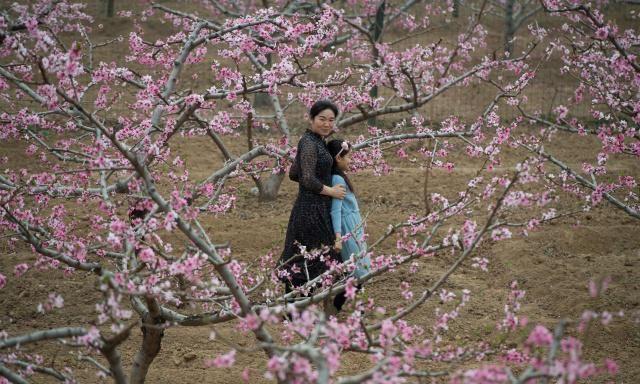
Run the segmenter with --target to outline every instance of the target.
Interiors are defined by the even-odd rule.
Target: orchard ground
[[[472,290],[472,298],[446,335],[470,344],[485,339],[496,340],[504,335],[496,330],[496,323],[502,319],[510,283],[515,280],[526,293],[521,314],[528,316],[530,323],[542,323],[552,328],[560,318],[578,319],[584,309],[625,313],[625,319],[615,319],[606,327],[595,321],[588,331],[584,351],[590,359],[599,362],[609,356],[620,364],[621,373],[617,381],[631,383],[640,375],[637,357],[640,352],[640,281],[637,274],[640,261],[639,224],[605,202],[589,213],[556,221],[524,238],[516,228],[514,238],[494,244],[486,243],[472,255],[489,258],[489,272],[484,272],[472,267],[469,259],[444,288],[459,293],[464,288]],[[0,294],[0,327],[14,335],[44,328],[85,324],[96,316],[94,305],[98,294],[94,277],[77,274],[70,278],[61,279],[62,272],[29,270],[21,279],[11,278]],[[267,381],[260,376],[265,359],[262,351],[239,352],[234,368],[206,369],[203,361],[231,348],[228,341],[250,350],[254,348],[254,339],[240,336],[234,322],[214,327],[177,327],[166,330],[161,352],[152,365],[148,378],[149,383],[170,382],[232,383],[241,381],[240,374],[245,367],[249,368],[252,382]],[[227,215],[204,221],[212,239],[229,240],[235,258],[250,263],[272,249],[277,255],[281,248],[290,209],[297,192],[297,184],[286,180],[276,202],[260,202],[251,194],[252,182],[237,183],[238,197],[236,208]],[[355,175],[353,179],[372,241],[382,235],[388,225],[406,220],[408,213],[423,210],[424,171],[395,159],[391,174],[379,177],[367,172]],[[445,255],[437,258],[422,258],[417,273],[412,274],[404,267],[367,283],[365,294],[380,304],[394,308],[403,304],[398,302],[401,281],[407,281],[416,296],[433,283],[454,259]],[[174,149],[183,156],[194,179],[205,177],[222,159],[211,140],[202,139],[176,142]],[[97,381],[94,368],[86,362],[80,362],[68,348],[52,343],[41,343],[30,350],[42,354],[54,367],[73,366],[81,382]],[[447,194],[461,189],[476,168],[461,156],[453,172],[434,169],[428,190],[453,198]],[[561,141],[563,148],[555,148],[555,153],[579,165],[588,147],[597,143],[584,143]],[[17,263],[34,261],[35,256],[21,245],[17,255],[8,255],[9,249],[1,249],[0,270],[10,272]],[[65,307],[44,316],[37,313],[36,307],[53,289],[65,298]],[[587,286],[590,279],[598,280],[607,276],[613,279],[609,289],[600,297],[590,298]],[[140,332],[137,328],[121,348],[125,365],[130,362],[140,343]],[[411,320],[428,327],[437,304],[434,300],[412,314]],[[344,372],[365,368],[368,363],[365,356],[348,356],[342,363]],[[511,163],[522,159],[522,152],[515,152],[505,156],[504,168],[494,170],[496,176],[508,170]],[[1,150],[12,159],[18,158],[23,149],[4,141]],[[526,338],[528,328],[507,337],[515,342]],[[245,144],[241,137],[229,143],[239,154]],[[389,239],[378,252],[393,252],[395,240]],[[213,328],[222,338],[208,340]],[[90,213],[78,205],[77,214],[81,216]]]

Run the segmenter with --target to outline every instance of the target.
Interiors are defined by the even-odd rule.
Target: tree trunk
[[[117,350],[115,345],[103,349],[102,352],[109,364],[109,371],[110,371],[114,381],[117,384],[127,384],[127,379],[125,374],[122,368],[122,362],[120,353]]]
[[[115,0],[106,0],[106,13],[107,17],[113,17],[115,12]]]
[[[271,100],[269,94],[265,92],[258,92],[260,93],[255,93],[254,98],[253,104],[254,108],[267,107],[271,105]],[[267,61],[264,67],[270,69],[272,65],[272,57],[271,53],[266,55]]]
[[[513,40],[515,33],[514,12],[515,0],[507,0],[505,4],[505,22],[504,43],[504,47],[505,53],[511,54],[513,50]]]
[[[269,178],[259,184],[259,201],[273,201],[277,199],[277,195],[282,182],[284,179],[286,172],[281,172],[283,173],[271,174]]]
[[[144,383],[150,366],[153,361],[158,354],[161,348],[161,342],[163,337],[164,331],[161,325],[163,321],[160,315],[160,309],[157,303],[154,299],[146,299],[148,310],[142,314],[142,320],[143,324],[141,328],[143,335],[143,339],[142,344],[135,357],[133,363],[130,384],[140,384]]]
[[[384,28],[385,14],[386,0],[383,0],[380,4],[377,9],[376,15],[375,22],[372,27],[372,36],[375,43],[374,44],[372,53],[374,66],[378,66],[376,64],[379,58],[379,52],[375,44],[379,42],[382,36],[383,28]],[[378,98],[378,86],[373,86],[370,91],[369,94],[372,99]],[[377,122],[375,117],[371,117],[373,118],[368,119],[368,125],[375,126]]]
[[[460,4],[460,0],[454,0],[453,3],[453,12],[452,14],[455,18],[459,17]]]
[[[254,94],[253,106],[256,108],[265,107],[269,106],[270,104],[270,99],[268,93],[263,92],[259,92]]]

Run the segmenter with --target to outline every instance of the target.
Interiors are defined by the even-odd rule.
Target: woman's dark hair
[[[342,170],[338,169],[337,162],[335,161],[336,155],[342,157],[349,153],[351,149],[351,145],[347,142],[348,148],[347,150],[343,150],[342,146],[345,141],[341,139],[333,139],[326,144],[328,152],[329,152],[334,160],[333,163],[331,172],[340,176],[345,180],[350,191],[355,194],[355,191],[352,184],[346,174]]]
[[[311,108],[310,107],[309,114],[312,121],[318,114],[327,109],[333,110],[335,116],[337,117],[339,110],[337,106],[328,100],[320,100],[315,102]]]

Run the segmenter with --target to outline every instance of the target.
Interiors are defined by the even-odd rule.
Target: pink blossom
[[[472,257],[473,264],[472,262],[472,267],[477,268],[485,272],[488,272],[488,267],[489,261],[487,258],[483,257],[474,257],[473,259]]]
[[[460,378],[455,378],[451,383],[458,384],[496,384],[503,383],[508,381],[508,375],[504,368],[496,365],[491,365],[480,368],[469,370],[463,373]]]
[[[6,285],[7,280],[5,276],[1,272],[0,275],[0,289],[4,288]]]
[[[470,220],[466,220],[463,225],[462,230],[463,244],[466,248],[470,247],[476,238],[477,234],[477,222]]]
[[[38,22],[35,16],[29,16],[24,22],[25,25],[30,33],[35,35],[36,30],[38,25]]]
[[[504,361],[511,363],[520,364],[524,363],[528,361],[528,357],[525,353],[521,352],[516,349],[512,348],[505,352],[505,353],[502,357]]]
[[[613,316],[610,312],[606,311],[603,311],[601,315],[601,323],[606,326],[607,325],[612,321],[613,317]]]
[[[356,299],[355,298],[357,292],[357,288],[355,284],[355,279],[352,277],[347,280],[345,287],[345,296],[350,300]]]
[[[37,149],[37,147],[35,144],[31,144],[26,148],[25,153],[29,156],[30,156],[36,153]]]
[[[94,345],[94,342],[99,340],[100,338],[100,333],[98,329],[94,326],[92,326],[87,333],[83,336],[78,337],[77,340],[78,343],[83,345],[90,346]]]
[[[394,324],[392,320],[386,319],[382,322],[382,326],[380,331],[379,340],[381,345],[385,347],[392,345],[393,339],[397,334],[397,328]]]
[[[409,289],[411,288],[409,283],[405,281],[402,281],[400,286],[403,298],[406,300],[411,300],[413,297],[413,292]]]
[[[29,268],[29,267],[26,263],[22,263],[17,265],[14,267],[14,273],[16,277],[19,277],[23,275]]]
[[[267,369],[268,371],[266,375],[267,379],[272,379],[277,376],[280,380],[284,380],[285,375],[284,370],[288,367],[288,363],[283,357],[278,355],[273,355],[267,363]]]
[[[605,366],[608,373],[608,374],[613,376],[618,374],[619,369],[618,364],[613,360],[608,358],[606,359],[605,360]]]
[[[235,205],[237,198],[235,194],[228,193],[220,194],[214,204],[209,205],[208,211],[215,214],[216,216],[225,214],[233,209]]]
[[[450,301],[454,299],[456,297],[455,293],[445,290],[447,289],[442,289],[439,294],[439,295],[441,302],[445,303]]]
[[[531,345],[538,346],[550,346],[553,340],[553,336],[551,332],[545,327],[541,325],[536,325],[529,335],[527,339],[527,343]]]
[[[205,367],[208,368],[212,367],[219,368],[227,368],[232,367],[235,363],[235,359],[236,351],[237,350],[233,349],[226,354],[218,356],[212,359],[205,360]]]
[[[242,322],[244,328],[245,327],[249,330],[254,330],[258,329],[261,324],[261,320],[258,316],[253,314],[249,314],[244,318]]]
[[[142,262],[149,263],[153,262],[155,258],[155,254],[153,250],[151,248],[145,247],[147,248],[144,248],[138,252],[138,257]]]
[[[71,47],[63,59],[64,61],[63,67],[59,69],[64,76],[74,77],[79,75],[84,72],[83,67],[81,61],[81,56],[80,49],[77,43],[73,42]]]
[[[606,27],[601,27],[596,30],[595,35],[596,39],[600,40],[604,40],[608,38],[609,32],[609,28],[605,26]]]
[[[42,98],[42,102],[49,110],[53,110],[57,109],[58,105],[58,97],[57,92],[55,86],[48,84],[44,84],[46,85],[41,85],[37,87],[37,92]]]
[[[172,231],[177,225],[176,219],[178,215],[173,211],[171,211],[166,214],[164,222],[164,229],[168,231]]]
[[[38,304],[37,309],[38,312],[43,313],[48,312],[55,308],[62,308],[64,305],[64,300],[61,296],[57,294],[52,292],[50,293],[46,302]]]
[[[554,109],[555,114],[556,113],[558,121],[563,119],[566,118],[566,117],[568,113],[568,108],[562,105],[560,105]]]
[[[505,227],[501,227],[496,229],[492,231],[491,236],[492,240],[497,241],[508,239],[509,239],[513,236],[512,235],[509,229]]]
[[[185,99],[185,103],[186,105],[191,107],[192,106],[200,105],[204,103],[204,99],[202,95],[198,94],[189,94]]]

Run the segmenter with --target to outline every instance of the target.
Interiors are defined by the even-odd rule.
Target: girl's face
[[[350,151],[343,155],[339,155],[335,157],[336,164],[338,169],[344,172],[348,171],[351,161],[351,153]]]
[[[331,109],[326,109],[322,111],[311,120],[311,131],[324,137],[328,136],[332,131],[334,126],[335,120],[335,115]]]

